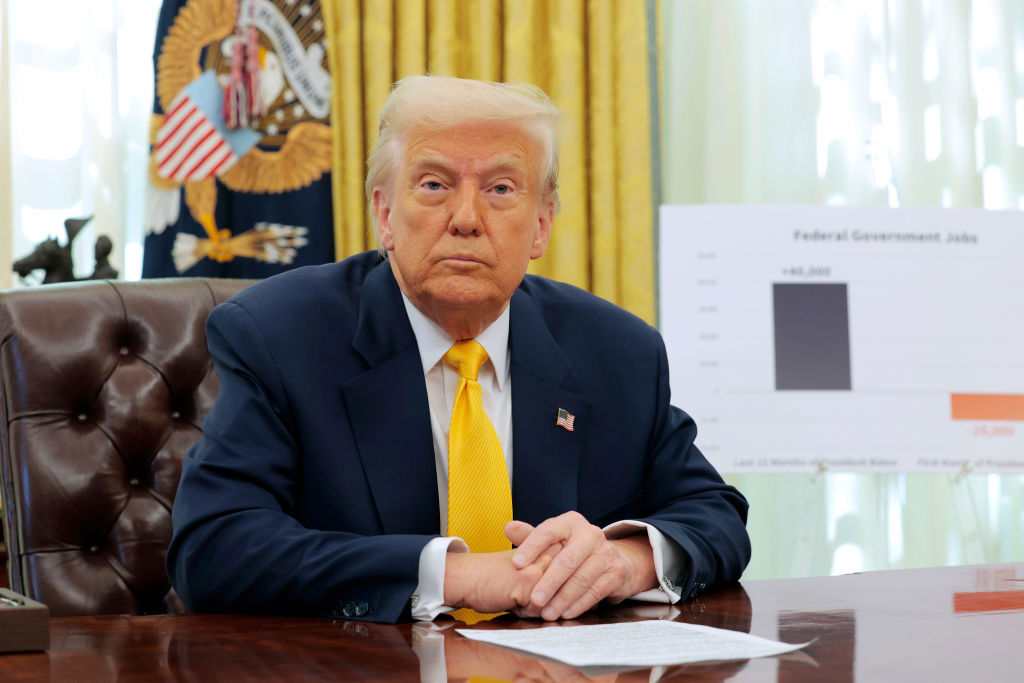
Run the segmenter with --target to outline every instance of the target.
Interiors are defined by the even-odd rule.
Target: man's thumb
[[[504,528],[504,532],[507,538],[511,541],[513,545],[517,546],[521,545],[533,530],[533,526],[524,522],[514,520],[507,523]]]

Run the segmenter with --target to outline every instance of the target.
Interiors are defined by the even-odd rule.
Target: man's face
[[[382,246],[388,251],[393,271],[401,288],[417,308],[452,332],[443,321],[456,317],[471,318],[484,327],[500,315],[525,274],[529,261],[541,257],[549,241],[554,203],[541,201],[541,145],[516,124],[486,121],[465,123],[441,130],[415,129],[406,136],[404,154],[390,187],[378,187],[373,190],[373,205]]]

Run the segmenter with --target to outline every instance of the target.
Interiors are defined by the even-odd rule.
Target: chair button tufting
[[[181,414],[179,411],[173,411],[171,414],[171,418],[176,420],[181,418]]]
[[[129,354],[129,350],[127,346],[121,346],[119,350],[119,354],[123,356],[127,356]]]
[[[88,420],[88,416],[84,413],[81,413],[77,415],[77,420],[84,423]]]
[[[90,553],[95,555],[100,553],[100,549],[98,545],[92,545],[88,550],[89,554]]]
[[[129,481],[129,485],[133,488],[137,488],[140,486],[140,482],[138,478],[133,477]]]

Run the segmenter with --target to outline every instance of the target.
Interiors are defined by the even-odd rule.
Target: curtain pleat
[[[562,204],[547,254],[531,264],[530,272],[575,284],[624,307],[653,323],[655,316],[653,176],[649,25],[654,20],[644,0],[322,0],[329,33],[330,65],[336,81],[333,96],[335,230],[338,259],[375,246],[363,190],[366,156],[376,137],[377,116],[392,83],[406,76],[425,73],[489,80],[530,82],[544,89],[566,115],[560,133],[560,192]]]
[[[332,76],[333,187],[335,244],[337,254],[342,255],[357,253],[367,248],[367,235],[368,217],[363,198],[363,183],[366,142],[365,137],[365,112],[362,75],[363,61],[361,37],[363,33],[360,2],[356,0],[329,0],[321,3],[329,49],[328,57]]]
[[[588,115],[590,135],[586,144],[592,155],[589,167],[589,189],[591,240],[593,271],[593,291],[600,296],[614,300],[618,296],[619,265],[618,232],[619,218],[617,168],[616,112],[617,108],[613,78],[601,78],[602,74],[613,74],[615,70],[614,31],[611,13],[604,11],[589,11],[587,18],[589,37],[593,45],[588,64],[588,81],[590,85]]]
[[[653,320],[656,297],[653,273],[654,244],[653,187],[653,157],[651,145],[652,99],[649,64],[647,18],[645,9],[640,2],[612,2],[616,49],[614,59],[615,125],[616,156],[610,171],[616,175],[619,259],[617,300],[629,302],[631,308],[651,312],[647,319]],[[642,228],[632,231],[628,226],[634,222]]]

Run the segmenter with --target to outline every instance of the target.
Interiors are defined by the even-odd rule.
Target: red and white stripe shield
[[[181,91],[168,108],[162,125],[157,134],[154,158],[159,176],[181,183],[200,180],[223,173],[232,166],[262,138],[262,133],[247,129],[227,130],[223,117],[223,96],[213,71],[208,71]]]

